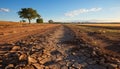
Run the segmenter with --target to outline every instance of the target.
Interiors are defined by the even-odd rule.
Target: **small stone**
[[[20,68],[25,67],[25,64],[18,64],[20,65],[16,65],[15,69],[22,69]]]
[[[45,54],[44,55],[43,53],[42,58],[47,58],[49,56]]]
[[[20,46],[14,46],[11,51],[16,51],[20,50]]]
[[[28,62],[29,64],[34,63],[38,62],[37,61],[37,60],[29,56],[28,58]]]
[[[44,58],[46,59],[42,59],[41,61],[38,61],[42,64],[51,63],[55,63],[50,59],[52,58]]]
[[[58,61],[60,61],[64,58],[60,57],[59,57],[55,60]]]
[[[61,69],[61,66],[58,64],[52,64],[54,65],[49,65],[49,68],[52,69]]]
[[[74,63],[72,66],[76,68],[81,69],[82,65],[78,63]]]
[[[92,54],[94,56],[96,56],[97,55],[95,51],[93,51]]]
[[[50,56],[51,55],[49,51],[43,52],[47,55]]]
[[[116,63],[114,64],[120,63],[120,60],[119,60],[115,58],[111,58],[111,62]]]
[[[13,64],[9,64],[9,65],[4,68],[6,69],[14,69],[14,65]]]
[[[70,67],[71,66],[73,65],[73,62],[67,62],[66,66]]]
[[[117,69],[117,65],[115,64],[108,64],[108,69]]]
[[[21,61],[27,60],[27,55],[26,54],[22,54],[21,56],[20,54],[19,61]]]
[[[73,51],[72,55],[76,55],[75,51],[74,53]]]
[[[37,49],[33,48],[32,49],[31,51],[33,52],[36,52]]]
[[[35,66],[36,69],[43,69],[43,68],[40,64],[36,63],[32,65]]]
[[[75,62],[75,60],[73,59],[70,61]]]
[[[39,57],[38,56],[38,60],[40,61],[45,58]]]
[[[36,59],[39,57],[41,57],[41,53],[40,55],[39,52],[35,52],[34,54],[30,55],[32,57]]]
[[[29,44],[33,44],[35,42],[29,42]]]
[[[26,67],[21,69],[34,69],[36,68],[32,65],[29,65],[25,66]]]
[[[68,69],[68,67],[66,66],[62,66],[61,69]]]
[[[59,61],[59,64],[62,65],[66,65],[66,62],[64,61]]]

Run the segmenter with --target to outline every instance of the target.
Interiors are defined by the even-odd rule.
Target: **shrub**
[[[38,18],[37,20],[36,18],[36,23],[43,23],[43,19],[42,18]]]
[[[54,21],[52,20],[47,21],[50,23],[54,23]]]

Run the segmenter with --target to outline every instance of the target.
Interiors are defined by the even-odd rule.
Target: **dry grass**
[[[120,33],[120,24],[78,24],[80,25],[76,25],[82,27],[90,31],[100,32],[107,33],[105,32],[116,33]]]
[[[43,28],[43,29],[47,27],[55,26],[55,24],[32,24],[24,23],[14,22],[10,22],[0,21],[0,36],[7,35],[14,33],[18,33],[27,31],[31,31]]]
[[[120,24],[81,24],[79,25],[84,25],[95,26],[107,26],[112,27],[119,26],[120,28]]]
[[[25,24],[25,23],[13,22],[4,21],[0,21],[0,26],[19,26]]]

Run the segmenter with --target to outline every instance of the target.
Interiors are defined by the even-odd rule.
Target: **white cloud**
[[[10,12],[10,10],[6,8],[0,8],[0,12]]]
[[[83,13],[94,12],[96,12],[102,10],[102,8],[93,8],[89,9],[81,9],[75,10],[65,13],[65,16],[72,17],[79,15]]]

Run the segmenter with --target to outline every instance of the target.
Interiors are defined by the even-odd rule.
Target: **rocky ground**
[[[51,29],[43,34],[37,34],[29,36],[25,38],[14,43],[9,44],[5,44],[1,46],[0,51],[0,63],[1,69],[120,69],[120,60],[119,60],[115,57],[110,56],[103,53],[102,52],[100,48],[91,46],[83,41],[82,39],[76,37],[76,36],[73,31],[69,27],[61,25],[62,26],[56,27],[53,29]]]

